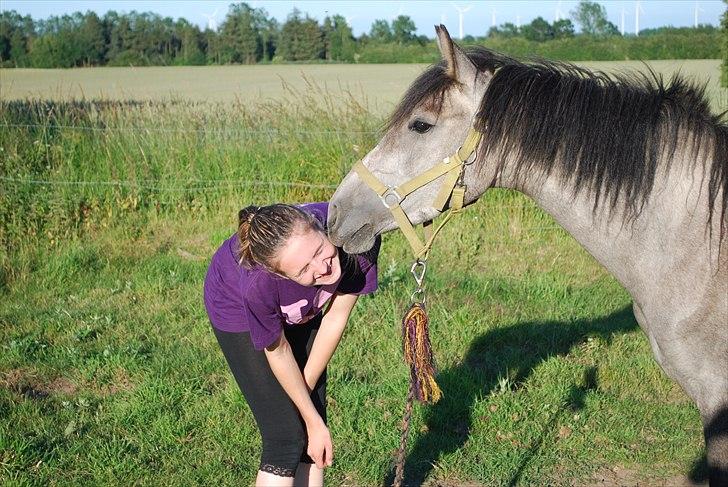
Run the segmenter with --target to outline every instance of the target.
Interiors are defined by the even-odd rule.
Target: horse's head
[[[393,188],[430,168],[455,152],[463,142],[471,126],[492,73],[480,63],[480,70],[472,61],[451,39],[443,25],[436,27],[439,48],[443,58],[441,62],[430,67],[414,81],[392,116],[382,140],[361,160],[365,167],[385,185]],[[356,172],[351,171],[339,185],[330,202],[328,227],[331,241],[351,253],[360,253],[372,247],[376,235],[397,228],[396,223],[378,195],[366,184]],[[435,218],[442,209],[432,206],[443,176],[410,193],[400,204],[413,225]],[[464,181],[468,187],[465,203],[475,200],[486,188],[474,178],[472,168],[465,168]],[[488,180],[488,176],[480,173],[478,180]]]

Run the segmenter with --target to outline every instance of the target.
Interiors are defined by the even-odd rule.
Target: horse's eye
[[[428,123],[421,120],[415,120],[411,122],[408,128],[420,134],[423,134],[429,131],[434,125]]]

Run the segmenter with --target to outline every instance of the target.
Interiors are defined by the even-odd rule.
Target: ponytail
[[[276,204],[267,206],[259,206],[251,205],[239,211],[238,218],[238,229],[237,233],[239,238],[238,258],[239,264],[249,269],[257,264],[261,265],[271,271],[276,272],[276,257],[281,249],[295,232],[314,230],[323,232],[323,226],[314,216],[295,206],[284,204]]]

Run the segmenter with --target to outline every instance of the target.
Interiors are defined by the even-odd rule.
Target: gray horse
[[[530,196],[616,277],[633,298],[634,316],[648,337],[656,360],[668,375],[678,382],[699,408],[703,424],[711,486],[728,485],[728,236],[728,125],[709,110],[703,91],[677,76],[666,83],[653,73],[612,76],[587,71],[570,64],[544,61],[525,64],[479,47],[465,52],[453,43],[444,26],[436,27],[442,61],[426,70],[410,87],[391,118],[382,139],[361,162],[385,186],[396,187],[456,151],[471,128],[483,133],[473,163],[464,166],[465,204],[472,203],[491,187],[513,188]],[[350,253],[368,251],[378,234],[398,228],[382,200],[354,170],[344,178],[330,201],[329,224],[330,239]],[[444,175],[406,196],[400,206],[413,225],[434,219],[443,209],[432,206]]]

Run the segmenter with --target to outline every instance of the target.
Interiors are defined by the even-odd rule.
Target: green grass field
[[[354,161],[375,144],[389,78],[366,100],[315,85],[297,91],[297,79],[286,79],[290,86],[268,101],[233,100],[203,103],[176,98],[146,103],[45,103],[4,99],[0,112],[0,414],[0,485],[247,485],[253,481],[260,444],[250,412],[229,373],[208,325],[200,290],[208,259],[222,240],[234,231],[237,209],[250,203],[324,201]],[[431,332],[444,399],[433,407],[416,407],[408,452],[407,483],[434,486],[597,485],[679,485],[704,476],[700,415],[681,390],[660,371],[632,314],[630,298],[611,276],[525,196],[495,189],[444,230],[428,271]],[[327,474],[328,485],[381,485],[390,481],[407,387],[407,371],[401,359],[398,323],[412,288],[408,249],[400,233],[385,234],[380,262],[380,289],[374,296],[361,299],[329,369],[329,417],[337,458]],[[717,90],[711,94],[713,106],[724,104],[727,98]],[[403,77],[411,79],[418,70],[411,66]],[[139,90],[151,84],[138,77]]]

